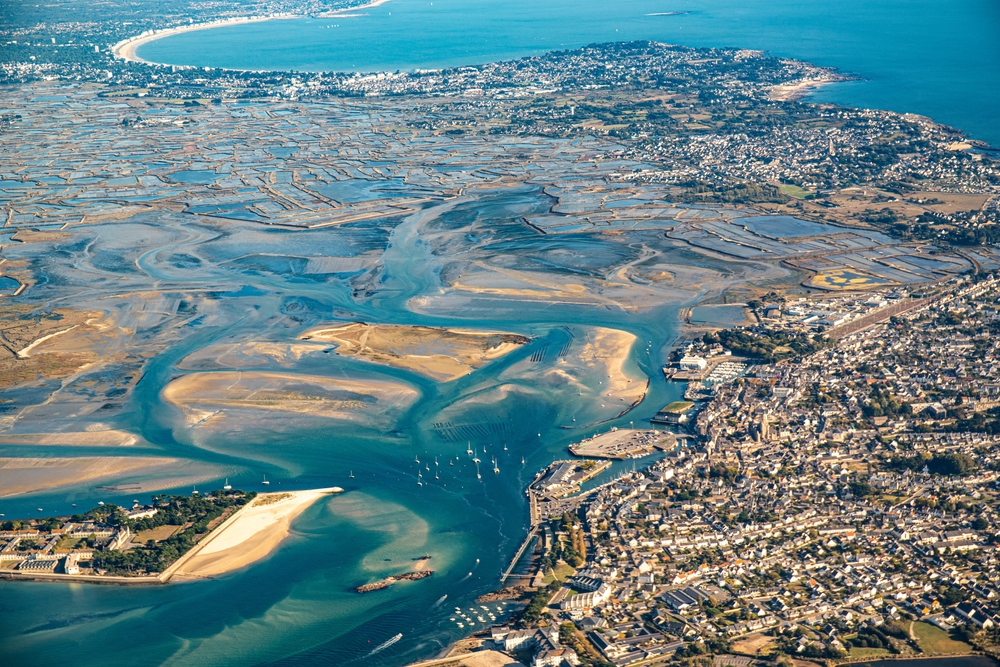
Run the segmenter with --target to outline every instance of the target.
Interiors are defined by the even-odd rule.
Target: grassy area
[[[808,196],[815,194],[796,185],[785,184],[779,187],[779,191],[783,194],[799,199],[804,199]]]
[[[79,547],[85,540],[85,538],[74,538],[64,534],[54,548],[54,552],[68,552]]]
[[[565,581],[575,573],[575,569],[566,563],[559,561],[555,570],[548,570],[542,581],[544,586],[556,581],[560,583]]]
[[[913,622],[912,627],[912,633],[917,639],[917,643],[923,653],[930,655],[970,653],[972,649],[968,644],[951,639],[948,633],[937,627],[925,622]]]
[[[167,539],[177,532],[182,526],[168,525],[159,526],[155,528],[137,533],[133,541],[137,543],[145,544],[148,540],[152,540],[159,542]]]
[[[887,649],[881,648],[857,647],[852,647],[849,652],[849,658],[874,658],[892,655]]]

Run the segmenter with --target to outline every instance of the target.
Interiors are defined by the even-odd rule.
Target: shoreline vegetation
[[[120,41],[111,48],[112,53],[115,57],[126,61],[154,65],[170,65],[163,63],[157,63],[140,58],[137,54],[137,49],[147,43],[178,34],[224,27],[276,20],[284,20],[310,18],[309,16],[287,13],[277,13],[269,15],[238,17],[157,30],[145,32],[139,35]],[[317,14],[315,18],[333,18],[384,4],[390,0],[373,0],[362,5]]]
[[[154,498],[154,505],[129,511],[113,506],[101,506],[83,515],[42,520],[4,522],[4,532],[15,534],[27,550],[19,553],[18,569],[0,568],[0,579],[133,585],[153,585],[218,576],[244,568],[270,555],[290,533],[293,520],[321,498],[344,492],[339,486],[317,489],[259,494],[236,491],[217,492],[213,494]],[[42,535],[57,545],[50,555],[37,555],[30,549],[41,546]],[[49,563],[50,567],[21,569],[24,563]],[[139,570],[168,563],[162,571]],[[14,554],[5,553],[0,565],[13,558]],[[180,526],[172,525],[174,520],[184,521]]]

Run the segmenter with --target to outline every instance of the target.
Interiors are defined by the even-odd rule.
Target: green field
[[[660,410],[661,413],[682,414],[696,405],[693,402],[685,401],[676,401],[669,404]]]
[[[809,196],[815,194],[812,192],[804,189],[799,186],[786,184],[779,187],[779,191],[783,194],[799,199],[804,199]]]
[[[892,655],[887,649],[881,648],[857,647],[852,647],[849,652],[849,658],[875,658]]]
[[[84,538],[75,538],[67,536],[63,536],[59,541],[54,548],[54,552],[67,552],[77,548],[84,542]]]
[[[565,581],[575,573],[575,569],[571,566],[564,562],[559,562],[555,570],[548,570],[542,581],[545,586],[555,581],[561,583]]]
[[[911,632],[917,639],[917,643],[924,654],[932,655],[970,653],[972,649],[968,644],[951,639],[948,633],[933,625],[923,622],[913,622]]]

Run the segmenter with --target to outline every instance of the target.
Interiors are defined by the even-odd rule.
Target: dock
[[[537,534],[538,526],[533,526],[529,531],[525,539],[511,560],[509,565],[501,577],[500,581],[502,586],[511,575],[514,569],[528,547]]]

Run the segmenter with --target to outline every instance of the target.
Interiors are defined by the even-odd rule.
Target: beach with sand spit
[[[138,48],[147,43],[171,36],[184,33],[238,25],[276,20],[300,19],[305,17],[295,14],[275,14],[262,16],[238,17],[154,31],[149,31],[134,37],[123,40],[111,47],[113,56],[129,62],[135,62],[155,64],[141,58],[137,54]],[[390,0],[374,0],[368,3],[354,7],[349,7],[319,14],[318,18],[334,18],[340,16],[350,16],[350,13],[384,4]]]
[[[231,517],[167,570],[162,577],[163,582],[173,579],[193,579],[215,576],[243,568],[266,557],[290,534],[292,521],[319,499],[343,491],[338,486],[320,489],[261,494]]]

